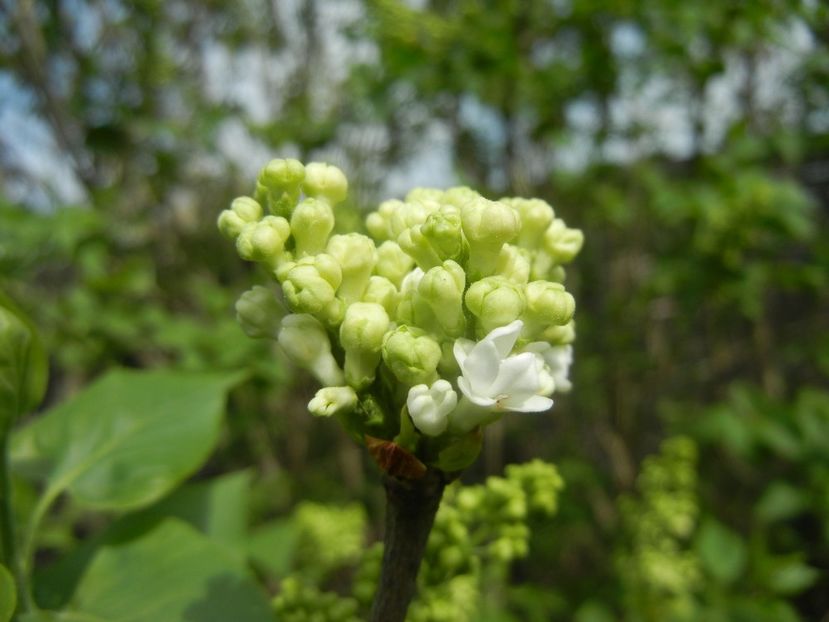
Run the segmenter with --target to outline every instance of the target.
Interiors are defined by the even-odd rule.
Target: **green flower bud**
[[[553,259],[544,249],[526,251],[530,261],[530,269],[529,280],[548,280],[551,272],[556,265]]]
[[[444,191],[433,188],[427,188],[417,187],[419,188],[414,188],[409,191],[405,198],[405,202],[434,202],[441,203],[444,195]]]
[[[235,305],[237,320],[246,334],[253,338],[277,338],[280,322],[285,313],[285,309],[274,294],[269,288],[257,285],[242,294]]]
[[[524,322],[523,335],[528,338],[533,338],[542,334],[550,326],[564,326],[572,319],[575,309],[575,301],[572,295],[566,292],[563,285],[546,281],[533,281],[525,286],[526,308],[521,318]]]
[[[413,203],[403,203],[396,206],[389,219],[389,225],[390,239],[397,240],[402,233],[408,229],[417,225],[422,225],[426,220],[428,216],[439,208],[439,204],[433,203],[411,202]]]
[[[426,270],[439,265],[444,261],[450,259],[458,262],[462,261],[467,251],[462,231],[460,214],[458,209],[452,206],[444,206],[429,214],[422,225],[416,225],[406,230],[398,236],[398,243],[404,251],[413,257],[421,269]]]
[[[306,314],[291,314],[283,318],[278,336],[278,342],[290,360],[298,366],[308,370],[316,377],[321,384],[329,386],[339,386],[344,384],[344,377],[342,371],[331,353],[331,343],[325,328],[313,316]]]
[[[390,321],[385,309],[380,304],[357,302],[347,307],[340,331],[340,342],[345,352],[345,375],[347,384],[359,390],[366,387],[373,381],[380,359],[384,336],[389,327]]]
[[[366,226],[368,231],[373,238],[378,241],[382,241],[389,240],[397,236],[393,236],[390,223],[392,215],[397,209],[404,207],[404,203],[395,199],[382,202],[376,211],[369,214],[366,219]]]
[[[477,192],[466,186],[456,187],[450,188],[443,192],[441,199],[441,203],[461,208],[467,203],[481,199],[481,195]]]
[[[467,291],[465,298],[466,306],[477,319],[476,334],[478,338],[482,338],[496,328],[509,324],[521,316],[525,308],[525,297],[521,287],[502,277],[495,276],[485,278],[472,284]]]
[[[441,263],[442,259],[431,246],[423,234],[421,229],[421,225],[416,225],[407,229],[400,234],[397,239],[398,244],[401,249],[414,259],[416,264],[423,270],[427,270]]]
[[[237,252],[242,259],[266,263],[271,266],[275,266],[283,254],[285,244],[291,232],[288,222],[284,218],[268,215],[260,221],[246,225],[236,240]]]
[[[358,397],[355,391],[350,386],[339,386],[337,387],[324,387],[317,391],[314,398],[308,403],[308,409],[314,416],[329,417],[333,415],[345,414],[353,411],[357,407]]]
[[[337,167],[329,164],[313,162],[308,164],[305,168],[304,190],[309,196],[326,199],[332,205],[342,202],[346,198],[348,190],[348,181],[343,172]]]
[[[338,291],[338,296],[348,304],[360,300],[365,290],[377,260],[377,253],[373,240],[356,232],[343,235],[336,235],[332,237],[327,246],[326,252],[339,262],[342,273],[342,281]]]
[[[335,293],[340,284],[342,277],[339,263],[329,255],[323,253],[310,257],[306,257],[296,262],[286,263],[277,270],[277,277],[281,282],[286,299],[292,310],[301,313],[308,313],[331,325],[336,325],[341,321],[344,310],[344,303],[336,297]]]
[[[291,218],[291,229],[295,242],[295,254],[299,258],[324,252],[330,234],[334,227],[335,219],[331,205],[325,199],[306,198],[296,207]]]
[[[461,209],[463,231],[469,243],[470,251],[469,265],[471,280],[477,280],[494,272],[502,246],[516,237],[520,228],[520,220],[516,212],[506,205],[479,197],[464,204]]]
[[[575,322],[572,320],[563,326],[548,326],[541,334],[540,339],[554,345],[566,345],[575,342]]]
[[[260,172],[258,177],[256,197],[259,201],[267,204],[272,214],[288,219],[299,199],[301,186],[306,173],[305,167],[298,161],[294,159],[273,159]]]
[[[377,262],[375,266],[375,273],[386,278],[397,287],[400,287],[405,276],[409,274],[414,264],[414,262],[410,255],[404,252],[396,242],[389,241],[385,241],[377,248]]]
[[[432,384],[437,378],[436,370],[442,354],[440,346],[437,341],[420,329],[408,326],[400,326],[386,336],[382,350],[383,361],[398,380],[405,385],[410,386],[422,384]]]
[[[568,228],[562,219],[555,219],[544,233],[543,241],[545,249],[557,263],[570,263],[582,248],[584,238],[581,230]]]
[[[496,275],[501,276],[515,283],[524,284],[528,283],[530,272],[530,263],[528,256],[530,251],[506,243],[501,249],[496,267]]]
[[[541,245],[545,230],[548,228],[554,217],[554,212],[552,207],[544,201],[539,199],[528,199],[515,197],[499,199],[501,202],[510,206],[518,213],[521,223],[517,243],[524,248],[535,249]]]
[[[392,318],[395,316],[400,296],[396,287],[385,277],[374,275],[369,278],[368,284],[362,296],[362,302],[370,302],[380,304]]]
[[[247,224],[258,222],[262,217],[263,212],[261,205],[256,201],[249,197],[237,197],[231,204],[230,209],[222,211],[219,216],[217,224],[219,229],[222,234],[231,239],[237,238]]]
[[[446,260],[443,265],[431,269],[424,274],[417,287],[417,293],[415,297],[415,317],[420,320],[419,312],[423,305],[427,306],[440,329],[435,331],[450,337],[458,337],[464,334],[466,325],[463,309],[463,296],[466,275],[462,267],[452,260]],[[428,327],[428,323],[417,321],[418,325]]]

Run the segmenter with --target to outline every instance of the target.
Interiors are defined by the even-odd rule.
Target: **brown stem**
[[[446,476],[440,471],[429,469],[423,478],[416,480],[402,480],[386,475],[384,482],[387,501],[383,559],[380,581],[371,612],[370,622],[404,622],[409,605],[415,593],[417,575],[446,483]]]

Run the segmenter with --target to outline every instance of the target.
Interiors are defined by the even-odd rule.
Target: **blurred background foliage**
[[[587,245],[569,274],[579,306],[574,391],[543,416],[511,417],[493,428],[471,482],[536,456],[557,463],[565,483],[555,520],[535,524],[528,556],[495,567],[504,588],[487,591],[486,620],[679,620],[748,621],[829,620],[829,110],[829,7],[815,0],[694,3],[593,0],[247,0],[235,3],[143,0],[5,0],[0,6],[0,273],[3,287],[34,318],[52,355],[48,404],[59,402],[111,366],[249,371],[248,381],[232,392],[227,430],[204,476],[254,466],[250,503],[254,542],[285,553],[258,564],[260,576],[279,596],[283,614],[317,588],[342,592],[354,573],[356,601],[369,554],[360,553],[360,532],[375,540],[381,512],[376,470],[336,427],[306,415],[313,384],[288,369],[270,344],[248,340],[234,322],[232,303],[253,281],[251,272],[216,234],[215,218],[234,196],[250,192],[256,170],[272,156],[330,161],[342,167],[353,184],[340,224],[354,227],[380,200],[419,185],[469,185],[492,197],[516,195],[544,197],[573,226],[583,229]],[[54,556],[98,526],[66,504],[50,526]],[[427,600],[413,613],[420,620],[483,618],[451,608],[451,593],[479,599],[481,590],[458,575],[431,614]],[[349,620],[355,605],[331,594],[332,619]]]

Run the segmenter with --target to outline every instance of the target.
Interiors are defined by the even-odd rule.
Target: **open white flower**
[[[546,366],[546,370],[552,378],[556,392],[567,392],[571,390],[572,384],[569,378],[569,370],[573,360],[573,349],[572,345],[562,345],[554,346],[545,342],[534,342],[527,345],[524,349],[527,352],[533,352],[540,356],[543,360]]]
[[[440,378],[429,387],[424,384],[413,386],[409,391],[407,399],[407,408],[416,427],[423,433],[430,436],[438,436],[446,430],[449,422],[448,415],[457,406],[457,395],[448,381]]]
[[[476,405],[497,411],[538,412],[546,410],[552,406],[553,401],[541,394],[549,391],[549,379],[542,373],[536,353],[526,352],[510,355],[523,326],[522,321],[516,320],[508,325],[494,329],[477,343],[464,339],[457,339],[454,345],[454,354],[462,373],[458,380],[458,386],[466,398]]]

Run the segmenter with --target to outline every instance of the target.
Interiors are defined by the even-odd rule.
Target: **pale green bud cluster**
[[[686,437],[676,436],[663,442],[659,452],[645,460],[636,482],[637,496],[625,496],[620,499],[623,523],[629,534],[628,547],[618,553],[617,560],[626,588],[626,597],[640,609],[645,605],[649,610],[662,612],[666,618],[692,619],[694,597],[702,578],[700,561],[691,545],[699,514],[699,504],[697,494],[697,448],[693,441]]]
[[[450,470],[464,469],[480,449],[479,427],[497,419],[506,410],[535,413],[551,406],[549,395],[570,385],[567,375],[572,350],[555,350],[573,342],[575,300],[564,288],[564,264],[572,260],[582,245],[581,231],[567,228],[548,203],[538,199],[509,198],[493,201],[464,186],[444,190],[415,188],[402,200],[386,200],[365,218],[367,235],[357,232],[334,234],[338,204],[347,199],[348,181],[340,169],[327,164],[278,159],[262,168],[252,197],[239,197],[219,217],[219,229],[235,242],[240,258],[258,263],[281,285],[285,311],[259,288],[243,295],[237,306],[240,323],[251,336],[276,338],[291,360],[312,372],[323,385],[308,407],[317,416],[336,416],[355,438],[371,437],[396,441],[428,465]],[[528,370],[523,383],[509,382],[510,374],[519,375]],[[473,348],[486,339],[485,348]]]
[[[276,620],[283,622],[361,622],[362,618],[357,615],[359,605],[355,599],[341,596],[334,592],[322,591],[296,577],[288,577],[281,582],[279,594],[273,599],[272,604]]]

